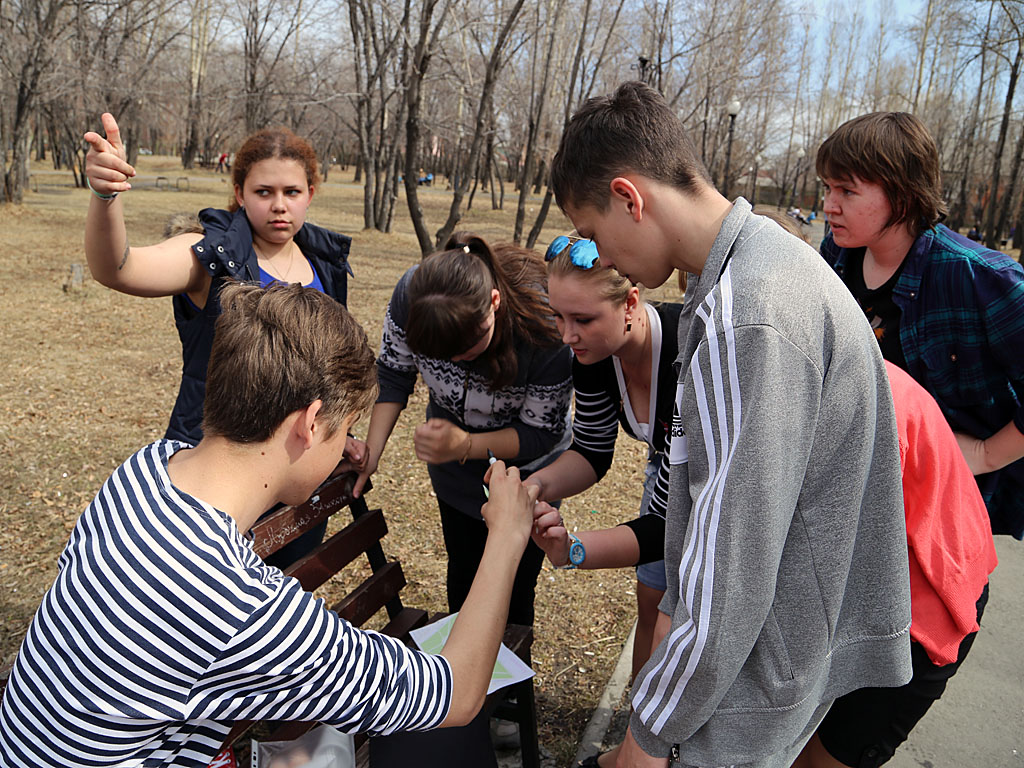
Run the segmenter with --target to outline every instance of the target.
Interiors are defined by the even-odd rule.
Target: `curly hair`
[[[308,186],[313,187],[319,183],[318,161],[314,150],[306,140],[296,135],[287,127],[264,129],[248,137],[236,153],[232,168],[232,180],[234,185],[241,189],[252,166],[256,163],[269,158],[282,158],[296,160],[305,170]],[[232,193],[229,202],[229,210],[233,212],[239,208],[237,201]]]

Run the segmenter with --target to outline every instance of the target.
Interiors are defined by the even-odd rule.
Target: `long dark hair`
[[[499,244],[492,249],[483,239],[470,233],[457,232],[450,237],[443,250],[426,258],[412,276],[408,289],[409,307],[406,341],[413,352],[429,357],[449,359],[473,347],[481,339],[481,327],[490,309],[492,288],[499,290],[500,302],[495,314],[493,338],[480,359],[487,363],[491,389],[500,389],[514,382],[518,371],[516,343],[547,347],[561,343],[546,296],[547,280],[543,261],[538,253],[510,244]]]

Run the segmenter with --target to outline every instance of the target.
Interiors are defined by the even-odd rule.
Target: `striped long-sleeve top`
[[[7,766],[209,766],[235,719],[322,720],[346,731],[379,733],[436,727],[447,715],[451,698],[451,670],[445,658],[414,652],[390,637],[357,630],[275,568],[265,565],[229,516],[174,487],[167,474],[167,459],[185,444],[161,440],[139,451],[113,473],[79,520],[60,559],[57,579],[45,596],[21,647],[0,708],[0,764]]]
[[[574,359],[572,372],[576,406],[573,418],[573,441],[570,449],[580,454],[591,465],[599,479],[604,477],[612,463],[619,424],[630,437],[648,444],[648,462],[658,466],[658,475],[648,512],[664,519],[668,489],[668,463],[661,460],[667,452],[673,412],[676,375],[674,363],[678,350],[678,328],[682,305],[673,303],[645,304],[650,325],[652,348],[649,413],[638,414],[630,402],[625,379],[619,361],[613,356],[587,366]],[[659,528],[652,546],[660,551],[663,545],[663,528]]]

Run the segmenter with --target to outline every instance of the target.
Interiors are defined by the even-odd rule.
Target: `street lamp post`
[[[729,116],[729,123],[727,147],[723,184],[723,196],[728,199],[729,197],[731,150],[733,140],[735,119],[741,107],[740,101],[734,100],[727,106],[727,113]]]

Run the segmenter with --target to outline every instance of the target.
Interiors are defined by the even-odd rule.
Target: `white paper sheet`
[[[488,688],[488,694],[500,689],[531,678],[536,673],[527,665],[502,642]],[[439,654],[448,638],[452,626],[458,614],[455,613],[433,623],[411,631],[410,635],[419,648],[425,652],[433,654]]]

